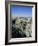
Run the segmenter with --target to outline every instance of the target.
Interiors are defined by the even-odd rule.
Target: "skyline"
[[[24,6],[26,7],[21,6],[13,5],[12,5],[10,9],[11,11],[11,15],[14,17],[32,17],[32,7],[27,6],[29,7]]]

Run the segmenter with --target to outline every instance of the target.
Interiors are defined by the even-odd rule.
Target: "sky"
[[[32,7],[27,6],[29,7],[25,6],[21,6],[13,5],[15,6],[12,5],[10,9],[11,11],[11,15],[14,17],[18,17],[16,16],[21,17],[32,17]]]

